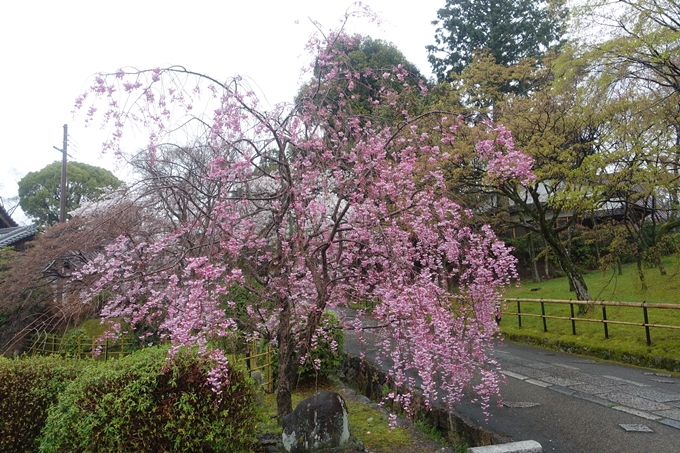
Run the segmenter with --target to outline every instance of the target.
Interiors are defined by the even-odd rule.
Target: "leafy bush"
[[[304,363],[299,364],[297,372],[298,381],[302,382],[313,380],[319,377],[325,377],[335,372],[342,363],[343,359],[344,341],[345,338],[343,329],[337,317],[333,313],[325,312],[322,316],[320,325],[317,331],[316,342],[311,350],[305,358]],[[278,355],[275,349],[272,359],[272,368],[275,380],[277,378],[278,366]],[[303,356],[303,351],[298,351],[293,359],[300,363]],[[316,367],[315,363],[319,365],[317,370]],[[334,341],[334,347],[331,346]]]
[[[230,452],[251,451],[257,419],[255,388],[240,369],[229,368],[230,383],[223,383],[222,393],[218,396],[206,382],[212,363],[194,354],[179,353],[171,365],[166,359],[167,349],[148,348],[121,359],[91,366],[62,394],[57,405],[50,410],[40,447],[42,452]]]
[[[39,443],[37,439],[45,423],[49,407],[57,402],[59,394],[77,377],[88,361],[64,359],[59,356],[37,356],[11,360],[0,357],[0,451],[10,453],[38,452]]]
[[[91,339],[86,334],[85,330],[81,328],[68,331],[61,340],[59,353],[74,357],[79,357],[80,349],[79,345],[86,345],[91,344]]]
[[[301,364],[298,369],[298,374],[301,380],[305,380],[314,378],[318,376],[326,376],[336,371],[341,364],[343,359],[344,339],[344,331],[338,319],[333,313],[325,312],[321,319],[321,324],[317,334],[317,339],[315,344],[305,360],[304,364]],[[319,364],[319,368],[315,370],[315,361]],[[332,347],[332,343],[336,344]]]

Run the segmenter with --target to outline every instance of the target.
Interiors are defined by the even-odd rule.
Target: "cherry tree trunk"
[[[283,417],[292,412],[292,399],[291,394],[292,390],[293,360],[293,355],[294,351],[291,333],[291,307],[290,302],[287,298],[282,301],[282,307],[280,317],[280,322],[277,333],[279,353],[278,360],[277,407],[277,411],[279,423],[282,423]]]

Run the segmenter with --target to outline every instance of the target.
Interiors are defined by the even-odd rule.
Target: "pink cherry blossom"
[[[81,272],[98,276],[98,281],[82,299],[109,294],[101,314],[103,319],[122,319],[150,343],[159,340],[172,343],[171,355],[188,346],[196,346],[218,364],[208,378],[212,386],[227,372],[226,358],[214,345],[242,334],[274,343],[279,348],[279,409],[290,395],[291,373],[318,340],[321,314],[330,308],[377,301],[372,315],[384,327],[380,332],[380,360],[390,360],[394,385],[415,387],[417,376],[428,405],[438,398],[453,406],[467,390],[474,392],[484,408],[498,391],[499,365],[488,356],[498,332],[494,317],[504,287],[516,278],[514,258],[488,226],[476,230],[468,226],[470,214],[448,197],[442,167],[460,123],[441,114],[433,130],[425,115],[409,117],[410,99],[427,93],[425,82],[400,84],[397,92],[390,82],[412,80],[403,67],[376,74],[369,70],[357,75],[336,43],[357,43],[359,38],[337,30],[313,37],[307,47],[316,63],[314,78],[295,104],[282,104],[266,110],[246,82],[238,77],[225,82],[179,67],[119,71],[97,76],[89,92],[76,99],[76,110],[90,100],[89,116],[98,114],[97,105],[105,104],[108,114],[99,114],[104,126],[113,121],[113,132],[104,148],[117,151],[128,124],[147,130],[149,150],[177,138],[175,131],[194,133],[219,154],[204,176],[221,187],[209,216],[201,214],[173,228],[150,235],[154,240],[123,236],[93,259]],[[487,163],[489,176],[499,183],[508,179],[531,181],[531,159],[516,148],[508,131],[500,125],[488,125],[497,138],[477,144],[478,156]],[[377,116],[356,115],[346,103],[329,103],[328,99],[349,99],[359,75],[376,83],[370,98],[375,107],[392,109],[407,125],[387,124]],[[248,294],[247,319],[238,314],[236,294]],[[408,409],[413,402],[409,393],[391,395]],[[363,6],[355,15],[374,18]],[[350,328],[363,329],[358,317]]]

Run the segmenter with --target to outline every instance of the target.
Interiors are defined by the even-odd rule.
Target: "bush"
[[[38,451],[39,444],[37,439],[45,423],[49,407],[57,402],[59,394],[77,377],[88,362],[80,360],[66,359],[56,356],[37,356],[11,360],[0,357],[0,451],[9,453],[14,452],[21,453]]]
[[[344,341],[344,331],[337,317],[332,312],[324,312],[321,319],[320,327],[317,337],[316,347],[311,350],[304,364],[300,365],[298,369],[298,375],[301,381],[312,379],[318,377],[324,377],[335,372],[342,363],[343,359]],[[320,366],[317,371],[314,366],[315,360],[319,361]],[[330,347],[332,342],[335,342],[335,348]]]
[[[223,392],[219,396],[206,384],[211,362],[194,354],[179,353],[171,366],[166,359],[167,349],[147,348],[122,359],[92,365],[62,394],[57,405],[50,410],[40,447],[42,452],[230,452],[251,451],[257,419],[255,388],[240,369],[229,369],[230,383],[223,386]]]

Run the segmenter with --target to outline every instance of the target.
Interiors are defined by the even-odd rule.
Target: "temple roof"
[[[8,228],[0,228],[0,247],[5,247],[14,245],[37,234],[38,231],[35,225],[31,225],[25,226],[16,226]]]
[[[7,213],[7,212],[2,204],[0,204],[0,229],[13,227],[17,227],[18,225],[11,217],[9,213]]]

